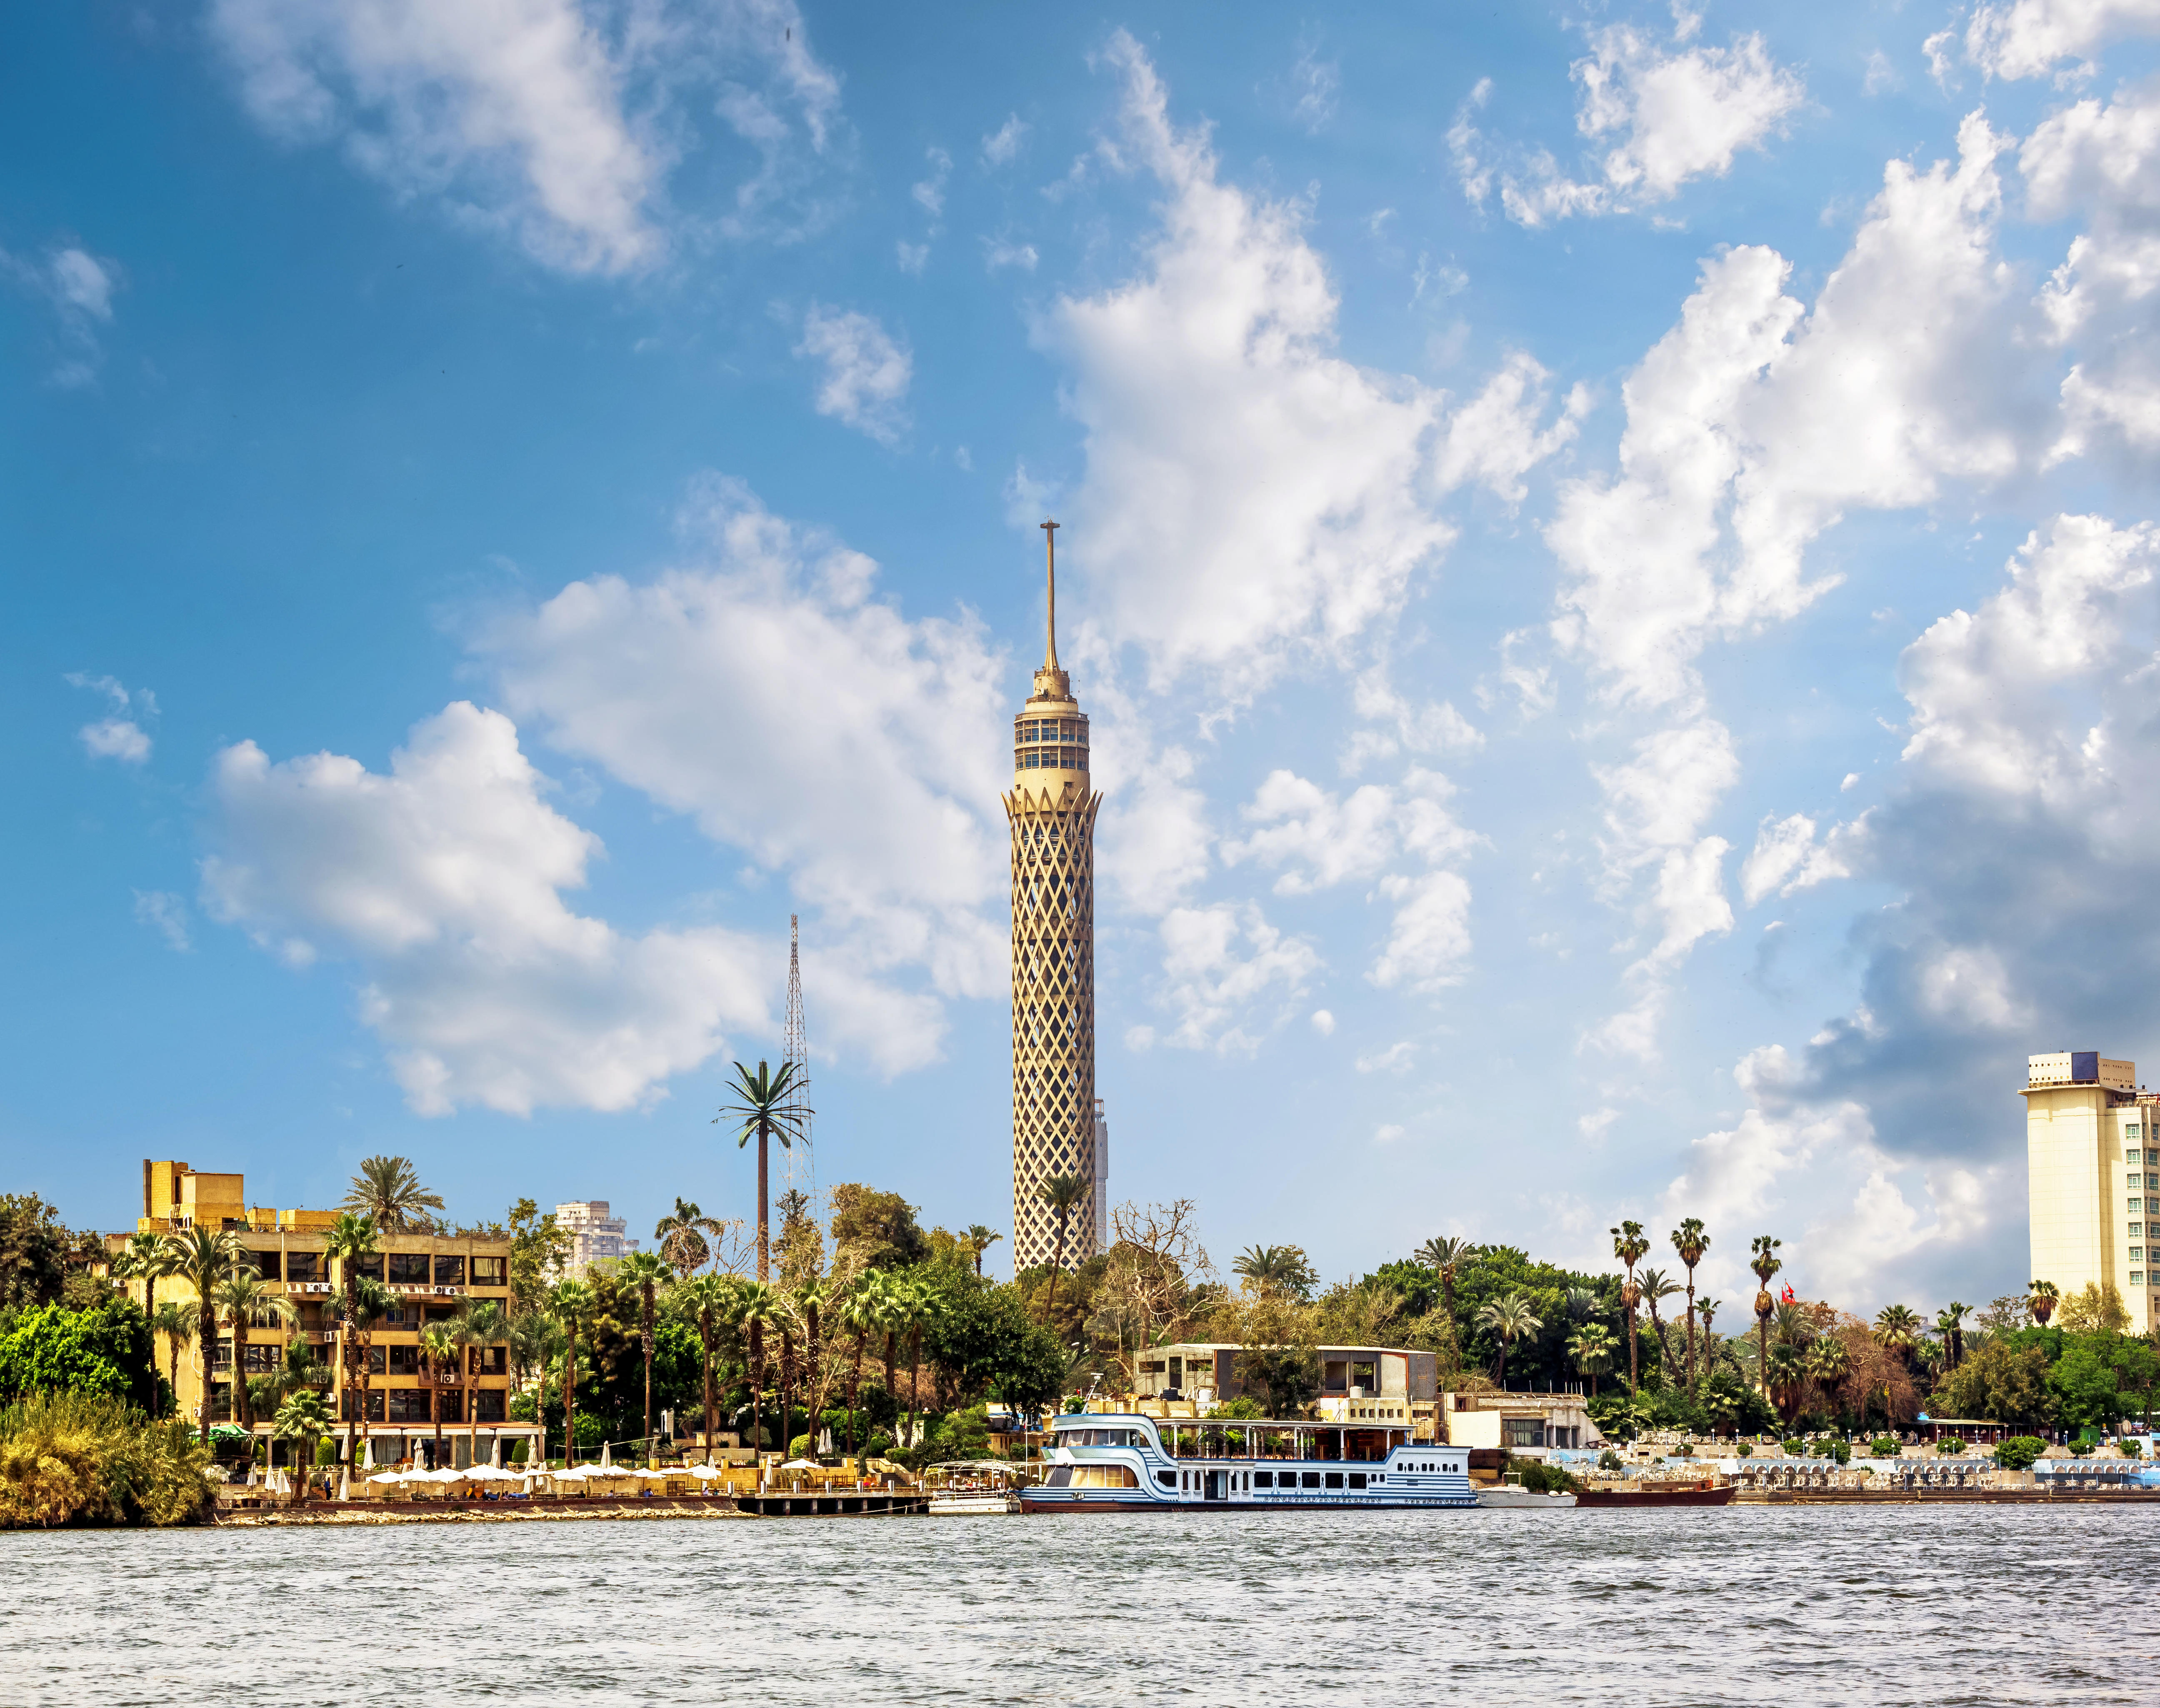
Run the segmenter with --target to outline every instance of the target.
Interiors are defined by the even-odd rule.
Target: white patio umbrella
[[[611,1443],[604,1442],[602,1454],[600,1462],[601,1468],[612,1468],[611,1449]]]
[[[498,1470],[502,1469],[502,1440],[499,1432],[494,1438],[490,1463],[492,1467]]]

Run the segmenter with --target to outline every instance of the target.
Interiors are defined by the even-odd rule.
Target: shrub
[[[2138,1439],[2125,1437],[2119,1441],[2118,1446],[2126,1456],[2135,1458],[2143,1456],[2143,1444]]]
[[[520,1439],[512,1444],[510,1456],[510,1462],[516,1465],[522,1465],[528,1462],[530,1451],[528,1440]]]
[[[1785,1456],[1797,1457],[1805,1456],[1809,1444],[1800,1437],[1785,1439],[1780,1445]]]
[[[1597,1462],[1600,1470],[1617,1471],[1624,1468],[1623,1462],[1616,1451],[1608,1447],[1601,1453]]]
[[[1524,1461],[1519,1467],[1523,1487],[1527,1491],[1542,1493],[1576,1493],[1581,1487],[1576,1480],[1560,1466],[1536,1461]]]
[[[195,1521],[204,1514],[211,1499],[205,1474],[209,1455],[181,1420],[150,1420],[141,1410],[106,1394],[35,1394],[0,1411],[0,1528],[122,1524],[168,1525]]]
[[[314,1463],[318,1468],[334,1467],[338,1461],[339,1444],[332,1436],[325,1435],[318,1439],[315,1446]]]
[[[1877,1457],[1894,1457],[1899,1456],[1900,1444],[1895,1437],[1887,1435],[1874,1437],[1870,1444],[1871,1455]]]
[[[1752,1454],[1752,1444],[1746,1442],[1737,1444],[1736,1456],[1742,1458],[1750,1457]]]
[[[2046,1442],[2034,1435],[2007,1438],[1999,1443],[1994,1450],[1995,1459],[2000,1467],[2010,1470],[2028,1469],[2046,1451]]]
[[[1960,1456],[1966,1452],[1968,1445],[1961,1437],[1953,1436],[1942,1438],[1936,1443],[1938,1453],[1946,1453],[1952,1456]]]

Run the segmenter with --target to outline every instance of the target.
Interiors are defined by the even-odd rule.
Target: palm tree
[[[1910,1367],[1912,1350],[1919,1340],[1921,1321],[1918,1314],[1901,1303],[1885,1307],[1878,1314],[1871,1333],[1878,1345],[1897,1355],[1901,1362]],[[1887,1381],[1884,1387],[1886,1423],[1890,1421],[1890,1392]]]
[[[848,1394],[848,1454],[852,1459],[856,1452],[856,1429],[862,1369],[870,1336],[881,1328],[887,1307],[888,1290],[885,1275],[880,1271],[867,1271],[858,1277],[839,1303],[841,1325],[854,1335],[854,1342]]]
[[[499,1300],[468,1299],[450,1321],[459,1354],[459,1364],[464,1394],[463,1408],[468,1430],[468,1465],[475,1461],[477,1446],[476,1390],[482,1351],[504,1343],[509,1337],[509,1321]]]
[[[1057,1233],[1055,1259],[1046,1308],[1046,1321],[1052,1320],[1057,1280],[1064,1269],[1069,1212],[1083,1200],[1088,1191],[1083,1182],[1072,1175],[1058,1175],[1037,1182],[1036,1195],[1057,1217]]]
[[[1629,1377],[1631,1396],[1638,1393],[1636,1311],[1640,1297],[1634,1278],[1634,1267],[1650,1248],[1640,1222],[1625,1221],[1611,1230],[1615,1256],[1624,1264],[1626,1272],[1620,1295],[1627,1316],[1629,1352]]]
[[[350,1312],[343,1306],[351,1302],[357,1270],[367,1265],[378,1254],[376,1223],[368,1216],[350,1212],[340,1213],[323,1236],[326,1263],[339,1289],[330,1305],[340,1327],[340,1373],[339,1411],[344,1411],[345,1378],[352,1361],[354,1349],[350,1344]],[[351,1420],[346,1420],[345,1457],[351,1463],[353,1439]]]
[[[1415,1254],[1415,1260],[1434,1269],[1441,1280],[1447,1317],[1451,1326],[1455,1320],[1454,1285],[1459,1267],[1471,1258],[1474,1249],[1467,1238],[1444,1236],[1430,1238]]]
[[[1579,1370],[1588,1375],[1591,1382],[1591,1398],[1597,1397],[1597,1374],[1609,1366],[1616,1347],[1611,1332],[1602,1324],[1590,1322],[1579,1326],[1568,1343],[1568,1352]]]
[[[580,1324],[597,1306],[597,1296],[589,1283],[575,1278],[558,1283],[553,1293],[553,1311],[563,1325],[566,1337],[562,1392],[566,1423],[565,1457],[566,1467],[574,1463],[575,1443],[575,1407],[577,1340]]]
[[[2029,1308],[2040,1326],[2046,1327],[2057,1307],[2060,1296],[2059,1288],[2051,1281],[2035,1280],[2028,1283]]]
[[[1696,1389],[1695,1270],[1711,1243],[1700,1218],[1688,1217],[1669,1236],[1687,1272],[1687,1378],[1690,1398]]]
[[[192,1342],[197,1332],[197,1314],[182,1303],[169,1300],[158,1306],[150,1325],[153,1332],[167,1337],[169,1351],[169,1383],[175,1407],[178,1404],[177,1367],[181,1347]]]
[[[1850,1371],[1850,1352],[1844,1342],[1834,1334],[1826,1333],[1817,1337],[1807,1351],[1805,1373],[1828,1397],[1843,1383]]]
[[[660,1219],[653,1232],[661,1254],[678,1274],[688,1276],[705,1262],[712,1251],[704,1232],[712,1221],[704,1216],[698,1205],[677,1197],[673,1212]]]
[[[761,1060],[754,1077],[740,1062],[735,1062],[736,1101],[724,1107],[714,1123],[740,1118],[739,1150],[754,1135],[757,1140],[757,1280],[761,1283],[769,1283],[768,1138],[777,1136],[785,1148],[802,1135],[803,1121],[814,1113],[797,1102],[799,1064],[784,1059],[777,1073],[768,1074],[767,1064]]]
[[[1701,1324],[1705,1365],[1711,1365],[1713,1357],[1713,1339],[1711,1327],[1714,1316],[1721,1302],[1704,1295],[1695,1300],[1695,1310]]]
[[[215,1300],[217,1287],[247,1256],[238,1236],[228,1231],[214,1231],[198,1225],[182,1233],[165,1236],[169,1244],[170,1274],[183,1280],[196,1294],[196,1341],[203,1368],[200,1430],[202,1441],[207,1444],[211,1421],[211,1370],[217,1342]]]
[[[536,1393],[535,1419],[537,1428],[536,1465],[543,1467],[548,1461],[545,1427],[545,1404],[548,1364],[561,1348],[563,1338],[560,1323],[551,1315],[537,1310],[523,1311],[508,1322],[506,1337],[508,1356],[521,1390],[531,1378]]]
[[[969,1227],[963,1238],[962,1243],[973,1257],[975,1275],[981,1277],[983,1258],[989,1244],[1000,1241],[1003,1238],[1002,1233],[983,1224],[974,1224]]]
[[[310,1387],[298,1390],[286,1398],[276,1414],[273,1429],[273,1439],[304,1443],[300,1475],[298,1481],[300,1501],[305,1503],[316,1454],[315,1443],[332,1428],[334,1422],[327,1400],[319,1389]]]
[[[1477,1314],[1477,1322],[1493,1330],[1499,1338],[1500,1347],[1497,1381],[1501,1392],[1505,1393],[1505,1366],[1508,1347],[1519,1335],[1534,1334],[1543,1327],[1543,1321],[1534,1314],[1531,1301],[1521,1292],[1512,1292],[1487,1304]]]
[[[272,1294],[257,1268],[244,1260],[229,1271],[213,1288],[213,1303],[231,1327],[234,1420],[252,1431],[254,1420],[246,1373],[250,1326],[257,1320],[267,1316],[274,1325],[289,1327],[298,1321],[298,1310],[281,1294]]]
[[[1258,1292],[1286,1291],[1303,1295],[1307,1294],[1317,1278],[1303,1248],[1288,1244],[1280,1246],[1252,1246],[1233,1260],[1233,1272],[1250,1283]]]
[[[829,1285],[822,1279],[813,1278],[796,1290],[793,1301],[803,1317],[805,1334],[804,1397],[809,1416],[807,1426],[815,1445],[823,1397],[822,1330],[822,1311],[833,1296]]]
[[[1647,1305],[1659,1350],[1661,1373],[1666,1369],[1668,1349],[1664,1339],[1664,1330],[1659,1307],[1661,1301],[1680,1293],[1682,1288],[1657,1268],[1644,1268],[1639,1279],[1638,1289],[1641,1298]]]
[[[456,1371],[465,1350],[454,1321],[439,1319],[423,1326],[418,1338],[418,1348],[436,1389],[439,1389],[444,1377]],[[430,1408],[434,1420],[434,1467],[439,1468],[443,1461],[443,1429],[442,1409],[439,1394],[430,1395]]]
[[[367,1402],[371,1389],[372,1336],[376,1327],[395,1302],[384,1285],[366,1275],[355,1275],[331,1295],[328,1306],[339,1322],[344,1392],[351,1389],[356,1376],[359,1392],[351,1415],[357,1418],[360,1444],[363,1457],[368,1436]],[[347,1420],[346,1462],[354,1463],[352,1422]]]
[[[1753,1304],[1758,1324],[1758,1373],[1766,1400],[1768,1396],[1768,1324],[1776,1304],[1768,1290],[1770,1279],[1783,1268],[1782,1259],[1775,1254],[1783,1242],[1766,1235],[1756,1236],[1752,1243],[1752,1255],[1749,1265],[1758,1279],[1758,1290]]]
[[[1771,1344],[1767,1378],[1771,1393],[1784,1398],[1773,1400],[1788,1425],[1798,1415],[1801,1394],[1808,1373],[1808,1349],[1795,1340],[1780,1338]]]
[[[911,1355],[911,1398],[909,1441],[911,1448],[919,1445],[921,1407],[920,1374],[922,1337],[926,1329],[937,1327],[944,1315],[943,1300],[924,1281],[912,1279],[900,1283],[896,1290],[896,1300],[908,1334]]]
[[[1960,1301],[1953,1301],[1939,1313],[1934,1325],[1941,1338],[1947,1368],[1953,1373],[1962,1361],[1962,1319],[1973,1307]]]
[[[641,1303],[641,1332],[644,1370],[644,1433],[649,1463],[653,1456],[652,1373],[654,1346],[654,1328],[657,1290],[672,1278],[668,1263],[657,1252],[641,1251],[630,1254],[622,1259],[615,1275],[619,1285],[636,1288]]]
[[[145,1286],[144,1311],[146,1320],[156,1316],[155,1290],[158,1280],[172,1273],[172,1249],[163,1234],[139,1231],[129,1237],[111,1262],[111,1273],[114,1279],[123,1281],[140,1278]]]
[[[735,1290],[734,1311],[736,1321],[745,1333],[748,1342],[753,1420],[753,1451],[761,1455],[764,1450],[761,1410],[765,1370],[765,1336],[766,1329],[778,1321],[781,1314],[777,1293],[769,1283],[761,1280],[739,1283]]]
[[[703,1413],[708,1465],[712,1462],[713,1435],[716,1432],[717,1416],[714,1374],[714,1341],[729,1319],[736,1289],[726,1280],[713,1273],[692,1276],[672,1290],[670,1297],[676,1309],[686,1316],[698,1333],[702,1347]]]
[[[369,1217],[382,1232],[397,1233],[434,1228],[434,1220],[423,1212],[444,1209],[444,1199],[422,1186],[413,1164],[402,1156],[376,1155],[363,1160],[339,1208]]]

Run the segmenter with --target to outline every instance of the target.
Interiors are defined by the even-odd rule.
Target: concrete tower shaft
[[[1069,1269],[1094,1254],[1098,1245],[1098,1202],[1108,1184],[1096,1179],[1093,831],[1101,798],[1088,781],[1088,725],[1055,653],[1054,523],[1045,523],[1049,552],[1050,616],[1044,664],[1035,672],[1034,690],[1015,719],[1015,787],[1004,798],[1011,835],[1011,964],[1013,1041],[1013,1248],[1015,1272],[1057,1260],[1060,1220],[1038,1195],[1040,1184],[1062,1174],[1077,1178],[1085,1191],[1064,1217],[1064,1262]]]

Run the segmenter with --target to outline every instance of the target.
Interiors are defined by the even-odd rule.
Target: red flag
[[[1782,1303],[1797,1303],[1796,1296],[1791,1285],[1788,1284],[1783,1287],[1780,1296]]]

